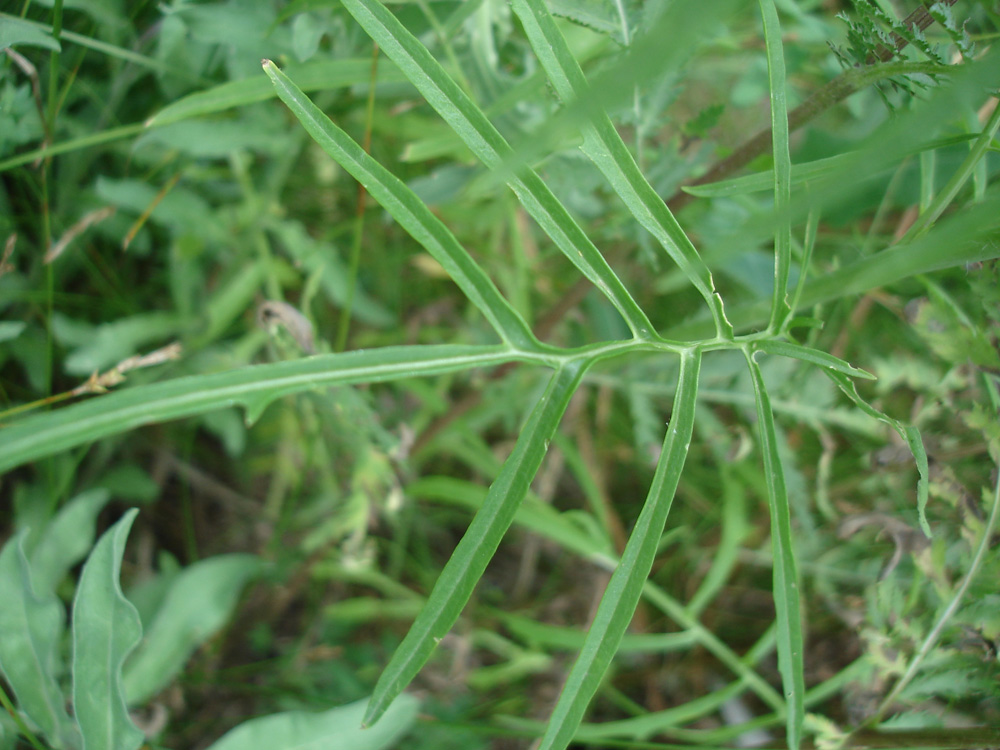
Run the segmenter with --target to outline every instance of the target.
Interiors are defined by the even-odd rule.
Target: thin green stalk
[[[647,581],[644,587],[643,596],[683,629],[692,631],[696,636],[700,644],[736,675],[745,681],[758,697],[780,715],[785,716],[786,706],[781,694],[777,691],[713,633],[687,612],[686,608],[653,582]]]
[[[144,68],[181,77],[193,84],[204,86],[210,85],[210,82],[197,75],[189,73],[185,68],[173,68],[155,59],[112,44],[67,30],[60,29],[58,39],[98,52],[109,57],[129,62]],[[56,37],[55,30],[53,26],[23,18],[17,17],[19,21],[35,27],[41,31]],[[0,13],[0,19],[6,17],[15,18],[12,14]]]
[[[787,291],[791,254],[791,160],[789,150],[789,129],[786,93],[786,78],[779,20],[774,0],[759,0],[765,36],[769,79],[774,189],[774,286],[769,331],[780,331],[792,311],[787,298]]]
[[[995,106],[991,115],[980,134],[973,143],[967,156],[946,184],[930,203],[900,242],[904,244],[925,234],[951,204],[958,193],[968,180],[975,172],[978,164],[983,160],[1000,127],[1000,106]]]
[[[799,309],[801,297],[810,269],[812,255],[816,242],[820,213],[819,209],[809,210],[807,218],[803,242],[803,249],[799,264],[799,276],[791,304],[789,309],[793,312]]]
[[[51,52],[50,58],[49,81],[47,95],[47,118],[50,128],[54,133],[54,127],[58,95],[58,83],[60,52],[58,48]],[[52,37],[58,44],[61,40],[62,30],[63,0],[54,0],[52,12]]]
[[[339,319],[334,351],[343,351],[346,347],[352,313],[354,298],[358,280],[361,250],[363,242],[366,210],[365,206],[367,193],[364,184],[358,183],[357,204],[352,234],[351,252],[349,262],[347,292],[347,296]],[[373,42],[369,90],[366,103],[365,129],[362,146],[366,154],[371,152],[371,138],[374,116],[374,107],[379,50],[377,42]]]
[[[50,144],[9,158],[0,162],[0,172],[4,172],[21,165],[34,162],[39,159],[49,159],[54,156],[133,137],[143,132],[146,126],[142,123],[134,123],[54,144]]]
[[[35,750],[47,750],[27,725],[19,712],[4,689],[0,684],[0,704],[7,712],[11,717],[17,726],[20,734],[27,739]]]
[[[942,633],[956,612],[966,592],[978,573],[990,548],[994,529],[1000,516],[1000,478],[998,478],[995,488],[993,501],[988,518],[983,526],[978,544],[967,571],[948,604],[908,665],[906,670],[883,700],[870,723],[876,723],[884,717],[903,690],[916,676],[925,660],[937,644]],[[994,407],[996,401],[995,390],[987,383],[988,388],[994,393]]]

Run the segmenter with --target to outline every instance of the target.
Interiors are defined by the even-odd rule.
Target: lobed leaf
[[[378,720],[390,704],[405,688],[429,658],[437,644],[447,633],[458,618],[528,491],[562,416],[590,361],[570,360],[554,373],[544,394],[536,405],[484,501],[439,577],[424,607],[378,680],[365,716],[365,724],[369,725]]]
[[[270,61],[264,60],[263,67],[281,98],[323,150],[360,182],[394,219],[438,261],[467,297],[484,315],[503,341],[528,350],[536,348],[536,342],[525,322],[503,297],[489,278],[448,229],[404,183],[379,164],[305,96],[295,84]]]
[[[778,660],[786,704],[786,740],[790,750],[797,750],[801,744],[805,710],[804,649],[797,573],[789,504],[772,411],[763,377],[753,352],[745,350],[755,393],[760,438],[771,519],[771,534],[773,561],[773,590],[776,613]]]
[[[561,750],[569,745],[581,722],[589,703],[604,677],[631,621],[656,555],[691,441],[696,408],[701,351],[693,348],[681,354],[681,368],[671,416],[654,477],[646,501],[603,596],[580,653],[569,674],[539,746],[539,750]]]
[[[122,683],[122,664],[141,638],[142,628],[136,608],[123,596],[119,581],[121,563],[129,530],[138,512],[135,508],[129,511],[101,537],[83,568],[73,605],[72,624],[73,657],[72,663],[74,713],[81,733],[83,750],[135,750],[143,743],[144,735],[132,722],[127,709]]]

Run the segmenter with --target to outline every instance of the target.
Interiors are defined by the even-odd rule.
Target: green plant
[[[484,269],[406,183],[384,168],[305,96],[303,88],[322,89],[322,75],[299,71],[299,86],[268,60],[263,66],[275,90],[315,141],[427,250],[489,324],[500,344],[460,343],[386,346],[197,374],[132,388],[14,423],[0,431],[0,471],[146,425],[240,405],[252,425],[277,398],[342,385],[385,382],[518,364],[553,370],[520,429],[517,441],[481,501],[467,485],[418,479],[419,491],[476,507],[476,514],[377,686],[364,720],[373,724],[402,692],[455,624],[509,526],[517,520],[614,572],[543,734],[542,747],[566,747],[574,737],[600,741],[600,726],[580,727],[591,700],[598,691],[643,597],[735,675],[726,687],[682,708],[690,717],[720,705],[749,688],[767,708],[766,722],[783,721],[789,747],[798,747],[806,730],[806,709],[859,673],[853,666],[807,692],[799,565],[788,487],[786,444],[762,364],[781,376],[783,359],[804,362],[826,375],[863,413],[889,424],[913,454],[921,473],[917,505],[920,529],[931,533],[925,513],[930,472],[918,430],[868,404],[851,379],[873,377],[838,357],[797,340],[793,332],[816,330],[819,322],[798,312],[936,270],[993,258],[999,201],[983,162],[1000,122],[997,113],[968,138],[973,146],[943,189],[931,182],[920,219],[895,246],[859,257],[826,275],[810,276],[820,211],[834,212],[862,175],[876,173],[944,145],[925,136],[980,99],[992,79],[997,54],[961,67],[910,114],[879,127],[856,152],[793,167],[790,157],[784,61],[777,10],[770,2],[761,2],[767,54],[773,165],[758,174],[699,189],[706,196],[747,196],[763,188],[773,193],[773,210],[741,226],[731,246],[773,236],[771,291],[725,308],[711,269],[723,263],[698,252],[638,165],[603,109],[618,106],[623,93],[672,72],[682,51],[661,42],[672,28],[699,29],[690,9],[671,6],[645,16],[645,27],[622,60],[590,85],[557,23],[539,0],[514,0],[513,9],[546,77],[566,109],[543,128],[537,140],[546,145],[568,130],[579,130],[582,151],[596,166],[637,225],[649,233],[657,262],[679,269],[664,274],[664,284],[686,283],[700,297],[705,315],[658,326],[534,168],[532,148],[512,145],[419,40],[387,8],[372,0],[346,0],[343,5],[489,171],[473,188],[487,193],[502,179],[552,242],[618,313],[602,316],[610,330],[628,330],[625,336],[559,346],[540,341]],[[700,607],[722,586],[740,544],[734,530],[714,574],[686,607],[647,579],[665,540],[664,530],[695,431],[706,368],[732,366],[732,354],[741,359],[753,399],[764,469],[761,490],[769,505],[776,622],[742,658],[699,622]],[[669,421],[645,503],[620,554],[600,534],[590,534],[531,498],[529,491],[572,398],[588,377],[616,378],[627,388],[638,384],[632,362],[644,354],[661,386],[664,372],[675,376]],[[232,295],[214,305],[198,343],[215,341],[260,286],[282,286],[273,271],[282,268],[259,243],[260,261],[232,278]],[[259,81],[234,83],[210,96],[194,94],[161,111],[148,127],[161,127],[267,97]],[[777,690],[756,671],[755,662],[776,648],[783,689]],[[656,430],[652,406],[637,389],[632,393],[647,436]],[[177,322],[142,318],[137,326],[148,341]],[[939,222],[972,178],[978,186],[963,209]],[[985,550],[998,505],[994,502],[976,549]],[[278,232],[300,248],[311,248],[285,224]],[[108,188],[122,203],[136,184]],[[312,288],[322,284],[323,267],[310,268]],[[630,736],[644,737],[657,729],[632,726]],[[673,727],[680,719],[660,715],[654,720]],[[726,515],[727,530],[737,523],[735,509]],[[722,480],[735,498],[736,477]],[[830,731],[816,718],[810,732]],[[178,265],[180,282],[195,274]],[[134,201],[134,208],[149,204],[151,194]],[[245,173],[238,158],[233,158],[233,173]],[[337,300],[350,309],[350,293]],[[792,230],[805,225],[801,242]],[[121,560],[121,544],[110,560]],[[721,732],[707,741],[725,742]]]
[[[128,707],[144,704],[179,673],[194,650],[214,635],[229,619],[245,583],[260,572],[260,561],[249,555],[220,556],[195,563],[167,580],[145,582],[147,589],[160,588],[153,598],[132,591],[132,599],[145,602],[143,618],[120,588],[119,575],[127,535],[139,510],[129,511],[96,542],[84,565],[73,603],[70,632],[72,645],[69,663],[62,658],[61,641],[65,626],[55,588],[87,550],[80,544],[92,539],[96,516],[110,497],[105,490],[81,495],[66,505],[45,529],[19,532],[0,552],[0,591],[6,604],[0,616],[4,637],[0,640],[0,670],[13,690],[19,711],[4,697],[5,706],[16,723],[10,728],[30,740],[34,747],[71,748],[137,748],[145,739],[128,712]],[[298,746],[304,742],[350,741],[353,747],[381,748],[390,745],[415,719],[417,701],[408,696],[391,708],[392,716],[378,732],[358,733],[364,702],[319,713],[287,712],[251,720],[236,727],[211,746],[217,750],[256,747],[263,741],[274,747]],[[72,696],[64,695],[63,678],[69,676],[72,682]],[[65,709],[72,704],[72,719]]]

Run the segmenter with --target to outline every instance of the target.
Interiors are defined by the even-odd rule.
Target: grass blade
[[[977,165],[984,160],[987,150],[993,143],[1000,125],[1000,106],[994,106],[993,112],[985,124],[982,131],[972,144],[970,152],[946,184],[934,198],[930,204],[904,236],[904,241],[920,236],[932,226],[952,202],[960,190],[972,175]]]
[[[778,451],[777,437],[767,390],[753,351],[744,350],[750,371],[756,399],[760,439],[771,518],[771,534],[774,572],[773,589],[776,613],[778,661],[787,705],[786,718],[786,738],[789,750],[798,750],[802,737],[805,692],[803,639],[796,565],[789,505],[783,470]]]
[[[680,226],[670,210],[642,174],[611,121],[604,112],[598,112],[583,127],[584,141],[581,148],[601,171],[632,214],[658,241],[707,302],[715,320],[718,336],[732,338],[732,327],[726,319],[722,301],[715,289],[711,273]],[[560,97],[566,103],[589,98],[590,90],[583,73],[542,0],[512,0],[512,7],[520,19],[535,53]]]
[[[787,290],[791,253],[790,202],[791,167],[786,92],[786,77],[781,38],[781,30],[774,0],[759,0],[764,29],[768,66],[772,131],[774,203],[775,232],[774,236],[775,258],[774,285],[770,329],[777,332],[792,312],[787,298]]]
[[[145,123],[147,128],[154,128],[267,100],[276,96],[275,87],[258,76],[224,83],[206,90],[195,92],[170,103]],[[369,82],[371,75],[371,61],[366,58],[353,59],[318,60],[290,68],[286,73],[302,91],[327,90]],[[386,65],[379,73],[379,82],[397,82],[405,80],[398,70]]]
[[[83,739],[83,750],[134,750],[142,744],[145,736],[132,722],[127,709],[122,684],[122,665],[128,655],[141,639],[142,629],[139,616],[135,608],[123,595],[119,581],[121,563],[129,530],[138,512],[134,508],[101,537],[83,568],[73,605],[73,689],[74,711]]]
[[[122,390],[54,411],[29,417],[0,430],[0,473],[22,464],[107,436],[121,433],[143,425],[190,416],[237,404],[245,407],[252,422],[272,400],[281,396],[327,386],[390,381],[414,376],[438,374],[501,364],[519,359],[519,355],[502,346],[435,345],[431,346],[393,347],[331,355],[322,355],[299,360],[245,367],[238,370],[179,378],[166,382]]]
[[[568,746],[581,722],[587,707],[603,678],[631,621],[653,563],[690,445],[694,421],[701,357],[700,350],[691,349],[681,354],[681,368],[672,413],[653,481],[645,503],[617,567],[611,577],[585,641],[551,716],[538,750],[561,750]]]
[[[344,5],[389,58],[393,60],[411,82],[481,161],[490,169],[496,169],[514,154],[511,147],[484,114],[449,76],[423,45],[377,0],[343,0]],[[507,182],[527,211],[566,256],[614,305],[636,336],[646,338],[653,330],[646,316],[592,242],[533,170],[523,167],[507,178]]]
[[[547,389],[523,428],[512,451],[467,530],[438,579],[425,605],[379,679],[365,717],[365,724],[374,723],[409,683],[428,659],[436,646],[454,624],[519,508],[540,465],[561,418],[586,369],[588,362],[573,359],[553,374]]]
[[[394,219],[438,261],[467,297],[486,317],[503,341],[524,349],[536,349],[536,342],[525,322],[503,297],[490,279],[444,225],[404,183],[380,165],[343,131],[338,127],[283,73],[271,61],[263,61],[263,67],[281,98],[325,152],[360,182],[371,195],[392,215]]]

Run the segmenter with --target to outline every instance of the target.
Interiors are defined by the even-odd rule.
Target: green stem
[[[358,183],[358,191],[357,206],[352,236],[352,243],[350,259],[347,297],[338,324],[338,328],[334,351],[338,352],[343,351],[346,347],[359,271],[361,249],[364,235],[365,215],[365,207],[367,192],[363,184]],[[374,104],[379,48],[377,43],[373,43],[370,82],[366,106],[366,124],[362,147],[365,153],[370,153],[374,111]]]
[[[815,92],[801,104],[788,113],[788,131],[792,132],[814,119],[831,107],[856,92],[882,79],[914,73],[939,74],[946,72],[947,68],[931,62],[901,62],[882,64],[866,68],[845,71]],[[772,134],[771,128],[766,128],[745,142],[728,157],[718,162],[705,174],[690,184],[699,185],[716,182],[736,172],[759,156],[770,153]],[[666,203],[675,212],[687,205],[696,196],[679,189]]]
[[[24,721],[20,713],[13,704],[10,698],[0,685],[0,703],[17,725],[19,733],[28,740],[33,747],[37,750],[46,750],[45,746],[41,744]]]
[[[990,147],[1000,127],[1000,106],[995,106],[991,115],[980,134],[973,143],[969,154],[947,183],[929,204],[901,241],[903,243],[914,239],[925,233],[937,220],[952,202],[958,193],[972,175]]]

